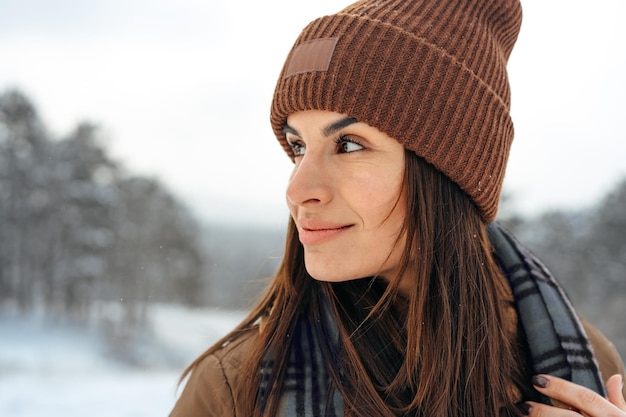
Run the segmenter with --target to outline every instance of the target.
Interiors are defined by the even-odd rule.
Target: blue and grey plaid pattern
[[[343,401],[338,390],[329,391],[331,386],[330,377],[325,365],[321,349],[315,336],[312,323],[305,318],[301,318],[297,324],[293,335],[289,361],[278,412],[279,416],[317,417],[326,416],[343,416]],[[265,403],[268,391],[269,379],[273,363],[269,361],[264,361],[261,371],[261,382],[260,393],[262,404]]]
[[[549,374],[567,379],[606,396],[606,392],[593,351],[587,336],[566,294],[545,266],[527,249],[520,244],[512,234],[496,223],[492,223],[488,228],[489,237],[493,245],[498,259],[510,283],[516,303],[519,318],[525,333],[532,359],[533,373]]]

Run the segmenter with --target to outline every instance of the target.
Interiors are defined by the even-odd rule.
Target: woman
[[[517,0],[368,0],[355,3],[339,13],[317,19],[304,29],[288,57],[276,87],[271,114],[272,129],[295,164],[286,194],[291,216],[284,260],[264,297],[248,318],[188,367],[188,382],[171,416],[420,416],[577,415],[578,410],[590,416],[626,416],[626,406],[622,392],[623,364],[611,344],[596,330],[578,318],[552,276],[511,235],[492,222],[495,217],[513,129],[509,113],[509,89],[505,65],[519,31],[522,13]]]

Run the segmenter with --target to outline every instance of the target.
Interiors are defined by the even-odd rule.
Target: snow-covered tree
[[[199,304],[202,296],[204,255],[196,222],[184,205],[179,202],[157,180],[128,176],[108,155],[99,135],[98,127],[83,122],[67,136],[59,139],[51,138],[43,126],[34,107],[25,96],[14,90],[0,95],[0,304],[15,306],[24,312],[39,306],[54,314],[77,317],[88,317],[94,313],[94,306],[102,301],[120,300],[125,319],[140,322],[145,316],[145,306],[151,300],[171,298],[184,303]]]

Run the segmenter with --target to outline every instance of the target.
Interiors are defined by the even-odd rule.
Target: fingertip
[[[619,374],[616,374],[607,379],[606,385],[608,396],[609,401],[614,404],[622,408],[626,406],[626,402],[623,395],[624,381],[623,376]]]
[[[607,388],[614,385],[618,386],[620,390],[622,390],[624,386],[624,382],[623,378],[621,374],[615,374],[608,378],[606,382]]]
[[[549,382],[547,378],[543,375],[534,375],[532,378],[532,384],[537,387],[541,388],[545,388],[547,387]]]

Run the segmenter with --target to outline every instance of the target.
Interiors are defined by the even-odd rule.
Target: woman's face
[[[398,269],[405,239],[398,239],[406,214],[403,186],[405,158],[403,145],[375,128],[335,112],[312,110],[294,113],[289,116],[284,131],[295,156],[295,166],[287,188],[287,201],[291,215],[297,227],[300,240],[304,248],[306,269],[311,276],[318,280],[336,282],[376,275],[391,279]]]

